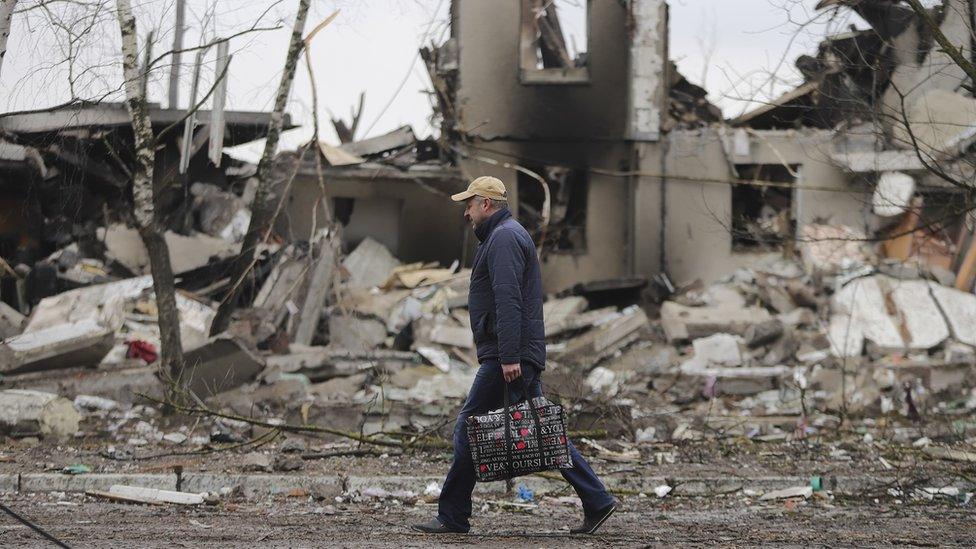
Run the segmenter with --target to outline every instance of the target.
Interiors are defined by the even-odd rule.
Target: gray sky
[[[421,43],[439,42],[447,35],[447,0],[316,0],[307,28],[311,28],[338,7],[342,10],[335,22],[316,37],[311,51],[327,141],[336,141],[324,108],[346,117],[361,91],[366,90],[366,105],[360,136],[378,134],[409,123],[420,136],[429,134],[430,99],[422,92],[430,86],[423,65],[416,52]],[[799,53],[813,53],[822,35],[845,31],[850,23],[864,24],[850,15],[821,14],[812,25],[799,26],[813,18],[812,7],[818,0],[670,0],[670,55],[686,78],[709,89],[711,99],[733,117],[749,105],[747,98],[763,100],[787,90],[799,81],[792,62]],[[286,47],[296,0],[191,0],[189,42],[196,45],[207,5],[216,5],[216,17],[204,25],[213,33],[224,35],[242,30],[266,11],[262,26],[284,25],[278,30],[250,34],[233,40],[228,103],[232,109],[259,110],[271,108]],[[16,18],[0,80],[0,108],[7,110],[41,108],[70,98],[67,85],[68,67],[54,64],[69,45],[63,40],[57,41],[41,24],[37,11]],[[77,43],[85,70],[71,69],[80,95],[91,95],[119,84],[118,67],[106,62],[117,49],[119,31],[112,12],[105,11],[98,23],[98,33]],[[168,50],[173,0],[136,0],[141,33],[154,26],[162,38],[155,51]],[[300,64],[289,109],[297,123],[311,122],[311,95],[308,74]],[[164,102],[166,71],[158,71],[151,89],[151,100]],[[212,51],[202,72],[205,83],[213,78]],[[582,32],[574,21],[566,21],[573,35]],[[185,89],[181,98],[185,107],[189,89]],[[583,0],[558,0],[573,3]]]

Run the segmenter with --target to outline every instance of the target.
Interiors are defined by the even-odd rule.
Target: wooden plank
[[[958,271],[954,287],[964,291],[969,291],[972,287],[974,274],[976,274],[976,237],[974,237],[971,242]]]
[[[108,492],[92,490],[86,491],[86,494],[121,501],[158,505],[169,503],[184,505],[198,505],[204,503],[204,498],[201,494],[123,485],[112,485]]]
[[[164,505],[164,502],[154,501],[148,501],[141,499],[134,498],[97,490],[86,490],[85,494],[90,496],[103,498],[121,502],[132,503],[140,503],[152,505]]]
[[[304,304],[299,313],[299,317],[293,340],[297,344],[310,345],[321,318],[321,312],[330,293],[336,261],[336,247],[333,240],[334,234],[325,234],[321,240],[319,255],[305,297]]]
[[[912,255],[915,232],[920,219],[920,205],[913,204],[898,224],[889,234],[898,235],[882,242],[882,247],[886,257],[898,259],[903,261],[908,259]]]
[[[225,130],[225,114],[226,97],[229,75],[228,69],[232,56],[228,55],[229,42],[225,41],[218,44],[217,53],[217,65],[216,74],[220,79],[214,91],[208,155],[213,165],[219,167],[221,162]]]
[[[125,497],[136,498],[141,498],[150,501],[155,501],[187,505],[195,505],[203,503],[204,499],[202,494],[195,493],[174,491],[152,488],[123,485],[112,485],[109,490],[110,493]]]

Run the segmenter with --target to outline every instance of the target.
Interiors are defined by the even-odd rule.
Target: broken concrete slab
[[[581,296],[570,296],[562,298],[548,300],[543,303],[543,314],[545,325],[546,335],[550,334],[556,325],[557,326],[568,318],[578,314],[585,310],[588,304],[585,298]]]
[[[849,171],[856,173],[879,172],[887,170],[922,171],[926,169],[915,151],[892,150],[884,151],[862,151],[830,154],[831,160],[838,165]]]
[[[921,280],[896,280],[885,277],[884,284],[891,290],[889,296],[897,311],[899,324],[902,328],[906,345],[910,349],[929,349],[938,345],[950,336],[949,329],[942,314],[929,291],[929,282]]]
[[[778,313],[788,313],[798,308],[787,289],[779,285],[767,284],[759,284],[759,292],[760,298],[765,305]]]
[[[860,356],[864,347],[864,335],[861,323],[854,322],[850,314],[835,314],[830,317],[827,336],[830,343],[832,354],[837,357],[848,358]]]
[[[948,89],[931,89],[923,92],[905,109],[904,115],[909,124],[907,128],[900,117],[894,127],[895,143],[907,148],[916,142],[920,151],[929,158],[943,158],[961,153],[960,146],[970,143],[976,133],[973,129],[976,124],[976,101],[972,98]],[[950,61],[949,66],[956,67]]]
[[[438,344],[452,346],[467,349],[473,349],[474,345],[473,334],[470,328],[462,326],[452,326],[444,324],[437,324],[431,330],[429,336],[431,342]]]
[[[706,306],[732,308],[741,308],[747,305],[745,298],[736,287],[734,283],[720,283],[710,285],[701,294],[701,298]]]
[[[440,313],[435,315],[417,319],[413,325],[413,333],[415,346],[445,345],[465,349],[474,349],[473,335],[469,326],[460,324],[453,316]]]
[[[754,348],[771,343],[783,335],[784,331],[784,326],[782,322],[776,319],[773,319],[768,321],[750,326],[746,331],[743,337],[744,341],[748,347]]]
[[[837,315],[848,315],[851,323],[863,334],[865,339],[875,344],[883,352],[896,352],[904,350],[906,345],[896,325],[888,313],[887,302],[881,286],[884,277],[873,276],[855,279],[842,288],[832,299],[831,312]]]
[[[137,298],[146,290],[152,288],[152,278],[148,275],[67,291],[41,300],[34,309],[24,330],[26,332],[38,330],[65,323],[95,318],[101,320],[104,325],[120,326],[123,320],[123,309],[125,301]]]
[[[281,251],[276,263],[255,297],[252,306],[258,308],[264,308],[274,311],[274,321],[277,325],[285,315],[293,308],[297,311],[298,289],[307,271],[307,262],[300,257],[300,253],[296,246],[292,245]]]
[[[444,373],[451,371],[451,360],[449,354],[444,350],[437,347],[429,346],[418,346],[416,349],[417,353],[424,357],[429,362],[439,370]]]
[[[976,295],[945,286],[930,282],[929,288],[946,319],[955,339],[972,346],[976,346]]]
[[[614,306],[608,306],[608,307],[592,310],[569,316],[560,321],[551,323],[547,320],[546,334],[547,338],[551,338],[555,336],[560,336],[569,332],[602,325],[620,316],[620,314]]]
[[[11,436],[50,436],[63,439],[72,436],[78,429],[81,417],[71,401],[54,394],[39,391],[11,389],[0,391],[0,431]]]
[[[135,368],[116,369],[108,371],[76,368],[19,375],[8,377],[5,381],[13,388],[37,390],[60,394],[73,395],[83,394],[107,398],[126,404],[133,404],[140,401],[139,393],[159,399],[163,397],[163,385],[156,375],[158,368],[147,366]]]
[[[740,366],[742,362],[742,357],[739,345],[740,338],[729,334],[720,333],[702,338],[695,339],[692,343],[695,358],[700,364],[722,366]]]
[[[383,345],[387,337],[387,329],[383,322],[374,318],[361,318],[354,315],[331,315],[328,320],[329,330],[329,340],[330,346],[355,351],[360,351],[376,349]]]
[[[154,297],[150,290],[153,283],[150,274],[129,279],[75,289],[42,299],[35,308],[23,332],[27,333],[60,326],[64,324],[97,319],[100,324],[117,332],[126,320],[126,311],[133,301],[145,295],[153,311],[146,319],[155,322],[155,311]],[[180,318],[181,339],[185,350],[190,350],[206,342],[215,309],[177,292],[176,300]],[[152,337],[158,340],[158,328],[152,327]],[[141,320],[143,327],[149,328]]]
[[[371,288],[381,286],[389,277],[392,270],[400,265],[400,261],[395,258],[384,245],[370,237],[366,237],[343,261],[343,266],[350,275],[345,284],[350,288]]]
[[[234,388],[254,379],[255,375],[266,366],[263,358],[250,351],[243,343],[234,338],[226,336],[216,336],[204,345],[184,354],[185,366],[182,380],[191,391],[201,398]]]
[[[5,340],[0,346],[0,372],[9,374],[81,366],[96,366],[108,353],[115,344],[115,328],[101,325],[95,318],[56,325],[42,329],[26,332]]]
[[[272,466],[272,459],[270,455],[260,452],[250,452],[242,458],[241,470],[245,472],[271,472]]]
[[[354,313],[360,316],[376,318],[385,321],[389,318],[399,302],[410,296],[412,290],[395,290],[383,292],[364,288],[345,288],[340,295],[341,300],[337,306],[338,310]]]
[[[169,251],[173,274],[181,274],[208,265],[214,258],[225,259],[240,253],[240,244],[230,242],[201,233],[193,236],[187,236],[168,231],[164,235]],[[148,253],[137,230],[120,224],[115,224],[105,228],[98,228],[98,237],[106,247],[106,257],[117,262],[136,275],[149,273],[149,260]]]
[[[731,308],[713,307],[689,307],[668,300],[661,307],[661,323],[668,341],[680,341],[708,336],[720,332],[742,335],[749,326],[772,319],[770,314],[766,309],[759,307]]]
[[[580,336],[569,341],[565,349],[557,353],[561,358],[569,360],[596,359],[628,342],[638,331],[646,327],[649,322],[647,317],[643,310],[636,306],[631,306],[621,312],[620,316],[601,325]]]

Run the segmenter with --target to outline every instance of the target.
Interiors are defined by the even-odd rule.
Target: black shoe
[[[610,504],[609,506],[591,516],[585,516],[584,521],[582,525],[569,531],[572,534],[594,534],[599,528],[613,513],[617,509],[617,504]]]
[[[436,518],[424,524],[415,524],[411,526],[411,529],[420,532],[430,534],[440,534],[465,533],[465,532],[453,529],[443,524]]]

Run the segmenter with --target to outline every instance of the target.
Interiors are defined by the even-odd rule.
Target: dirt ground
[[[531,510],[511,509],[477,500],[472,532],[466,535],[429,536],[411,532],[406,525],[430,518],[437,510],[434,504],[405,505],[394,502],[324,505],[309,501],[280,500],[189,508],[145,506],[102,502],[79,494],[34,496],[20,495],[5,498],[5,502],[72,547],[418,547],[430,546],[519,547],[625,547],[691,545],[715,547],[778,546],[976,546],[976,524],[973,509],[950,502],[894,505],[869,501],[839,501],[816,497],[805,502],[752,502],[736,498],[680,498],[659,500],[655,498],[622,497],[622,508],[596,536],[569,536],[567,528],[578,520],[579,510],[559,500],[545,498]],[[0,519],[0,544],[4,547],[50,547],[48,542],[4,514]]]
[[[77,493],[2,493],[0,500],[72,547],[423,547],[430,546],[519,547],[630,547],[686,545],[716,547],[807,546],[976,546],[976,498],[965,498],[976,478],[976,464],[930,458],[919,447],[878,437],[869,443],[860,432],[783,442],[761,442],[738,437],[692,441],[658,442],[642,444],[639,459],[628,463],[602,459],[593,448],[580,443],[581,451],[605,480],[676,479],[750,479],[746,486],[764,478],[863,477],[868,488],[852,497],[817,491],[810,499],[764,501],[742,489],[706,496],[673,494],[659,500],[654,494],[616,493],[623,506],[596,536],[570,536],[567,531],[582,518],[570,489],[539,497],[530,505],[514,506],[510,497],[500,495],[476,498],[471,534],[433,537],[409,531],[408,524],[425,521],[436,514],[436,504],[389,498],[377,500],[346,493],[337,500],[315,500],[308,496],[220,497],[217,503],[195,507],[151,506],[112,502]],[[70,464],[86,464],[93,473],[171,473],[177,465],[185,472],[242,473],[248,453],[257,452],[273,457],[289,452],[294,435],[281,435],[264,444],[211,452],[163,442],[136,447],[88,436],[61,443],[8,439],[0,451],[0,474],[53,473]],[[300,470],[274,474],[439,478],[450,465],[450,453],[441,449],[404,455],[315,457],[316,453],[342,450],[335,443],[309,438],[289,456],[304,456]],[[0,547],[51,547],[47,540],[0,512]],[[915,488],[961,484],[969,486],[959,495],[922,499],[905,495]],[[888,492],[896,481],[902,495]]]

